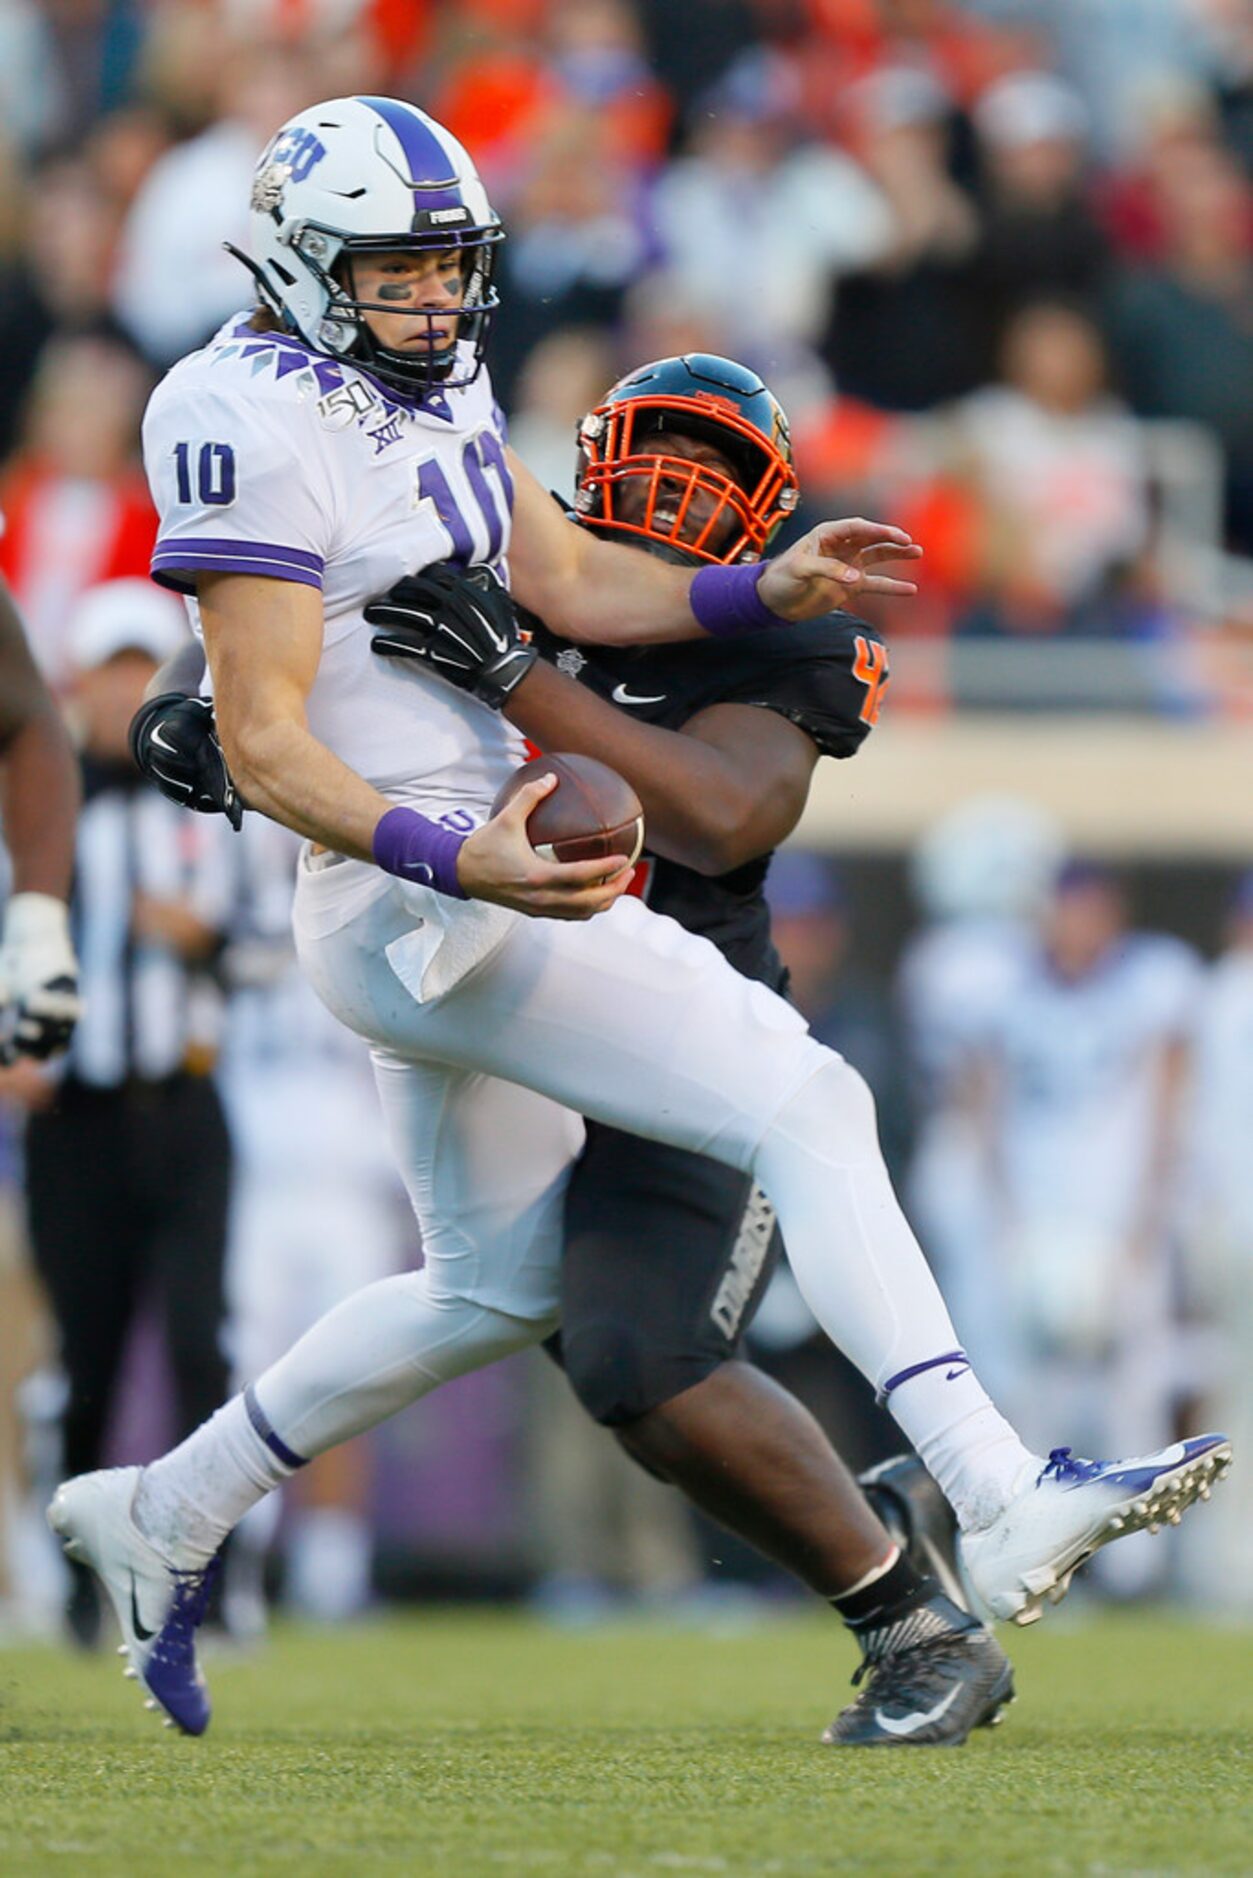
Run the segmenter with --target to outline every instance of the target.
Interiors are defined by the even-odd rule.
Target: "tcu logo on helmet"
[[[280,206],[287,182],[302,182],[327,154],[324,144],[308,128],[299,127],[279,132],[263,156],[257,168],[251,194],[252,210],[268,213]]]
[[[285,164],[290,178],[296,182],[303,182],[313,169],[327,154],[325,146],[313,132],[305,127],[296,127],[279,133],[269,153],[270,162]]]

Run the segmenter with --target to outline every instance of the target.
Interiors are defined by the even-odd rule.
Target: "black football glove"
[[[240,830],[245,805],[236,788],[217,737],[212,703],[206,699],[170,691],[145,702],[132,719],[129,731],[130,750],[138,768],[162,793],[177,804],[204,813],[224,813],[236,831]]]
[[[415,660],[440,677],[499,711],[538,657],[520,629],[511,596],[492,568],[483,563],[466,568],[443,562],[401,578],[389,591],[365,605],[364,618],[381,629],[371,640],[372,649],[381,655]]]

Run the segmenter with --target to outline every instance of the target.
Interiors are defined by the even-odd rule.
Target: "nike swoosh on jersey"
[[[929,1711],[917,1712],[898,1718],[888,1717],[880,1708],[875,1711],[875,1720],[886,1732],[894,1736],[903,1737],[911,1735],[943,1716],[960,1693],[960,1685],[955,1685],[943,1699]]]
[[[139,1614],[135,1576],[132,1570],[131,1577],[131,1613],[133,1629],[137,1639],[142,1642],[150,1641],[156,1632],[144,1625]]]
[[[625,684],[620,683],[614,687],[611,695],[614,702],[624,705],[646,705],[665,701],[666,694],[651,696],[636,695],[630,692]]]

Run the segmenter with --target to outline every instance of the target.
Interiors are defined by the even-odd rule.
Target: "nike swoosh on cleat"
[[[943,1699],[929,1711],[917,1712],[898,1718],[889,1717],[877,1708],[875,1712],[875,1722],[892,1736],[905,1737],[916,1733],[922,1728],[936,1721],[945,1714],[960,1693],[960,1685],[955,1685]]]
[[[151,1640],[157,1632],[144,1626],[139,1614],[135,1576],[132,1570],[131,1575],[131,1614],[133,1627],[138,1641],[145,1642]]]
[[[620,683],[614,687],[611,695],[614,702],[624,705],[646,705],[665,701],[666,694],[661,694],[654,696],[644,696],[631,693],[625,684]]]

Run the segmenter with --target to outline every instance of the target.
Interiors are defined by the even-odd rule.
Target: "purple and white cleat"
[[[1224,1476],[1231,1464],[1231,1444],[1224,1435],[1208,1434],[1146,1456],[1123,1460],[1091,1461],[1073,1458],[1068,1448],[1054,1449],[1042,1466],[1035,1462],[1019,1476],[1013,1497],[989,1526],[962,1535],[961,1555],[974,1592],[994,1618],[1026,1625],[1042,1616],[1044,1602],[1060,1603],[1077,1568],[1108,1542],[1146,1528],[1155,1533],[1161,1524],[1178,1524],[1183,1512],[1198,1499],[1208,1499],[1213,1484]]]
[[[194,1736],[205,1732],[212,1712],[207,1690],[196,1659],[195,1632],[203,1617],[217,1562],[192,1570],[181,1569],[162,1555],[136,1526],[131,1510],[142,1470],[131,1467],[87,1473],[61,1485],[47,1510],[48,1524],[62,1541],[67,1556],[93,1569],[110,1596],[124,1640],[118,1652],[127,1658],[126,1678],[141,1681],[148,1691],[147,1708],[165,1712],[166,1724]]]

